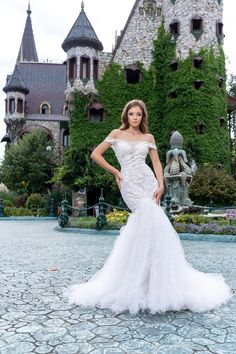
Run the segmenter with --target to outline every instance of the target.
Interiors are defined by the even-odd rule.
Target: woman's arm
[[[106,161],[103,156],[104,152],[111,146],[111,144],[105,141],[104,141],[98,145],[93,151],[90,156],[97,164],[106,170],[114,175],[119,188],[120,188],[121,178],[122,180],[121,175],[119,170],[118,170]],[[112,138],[114,138],[114,137],[116,130],[114,130],[108,135]]]
[[[158,205],[164,191],[163,174],[163,170],[158,154],[157,150],[153,148],[150,148],[149,153],[152,163],[153,167],[158,183],[158,188],[156,192],[155,191],[155,195]],[[156,146],[154,138],[150,133],[150,142]]]

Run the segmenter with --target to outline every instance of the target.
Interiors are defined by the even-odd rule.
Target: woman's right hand
[[[122,176],[120,172],[120,171],[117,170],[115,174],[115,176],[116,182],[119,188],[120,190],[121,188],[121,186]]]

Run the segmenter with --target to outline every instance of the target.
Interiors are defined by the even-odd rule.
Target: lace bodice
[[[123,167],[133,166],[141,163],[145,163],[145,160],[149,149],[156,149],[156,145],[146,141],[128,141],[120,139],[112,138],[110,136],[106,137],[105,140],[103,140],[111,144],[113,149],[120,164],[122,168]]]
[[[124,200],[130,209],[133,211],[139,206],[142,200],[151,199],[153,198],[153,194],[157,187],[157,181],[153,172],[149,166],[145,162],[149,149],[156,149],[156,145],[146,141],[128,141],[120,139],[112,138],[109,136],[103,141],[110,143],[120,164],[121,168],[122,181],[121,184],[121,193]]]

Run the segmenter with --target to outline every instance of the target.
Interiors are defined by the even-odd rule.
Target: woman
[[[152,135],[147,133],[147,112],[144,103],[139,100],[134,100],[127,103],[122,114],[122,126],[118,129],[113,130],[93,152],[91,156],[100,166],[113,174],[124,200],[133,213],[129,217],[127,223],[122,229],[114,244],[113,249],[104,266],[86,283],[71,286],[66,292],[70,302],[82,305],[97,306],[110,309],[117,313],[127,310],[134,315],[141,309],[148,309],[152,313],[162,313],[169,310],[179,311],[187,309],[197,312],[209,310],[228,301],[232,294],[221,275],[213,274],[206,274],[194,269],[185,259],[183,249],[178,236],[159,204],[164,190],[163,183],[163,174],[154,139]],[[112,147],[121,166],[121,172],[113,167],[103,158],[103,154],[110,147]],[[145,161],[148,152],[151,158],[155,175]]]

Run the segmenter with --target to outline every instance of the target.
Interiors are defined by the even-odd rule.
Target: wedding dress
[[[184,252],[179,237],[162,208],[156,204],[153,195],[158,186],[157,181],[152,171],[145,161],[149,149],[156,149],[155,145],[145,141],[127,141],[108,137],[104,140],[110,143],[121,166],[121,193],[124,200],[132,212],[128,219],[127,223],[121,230],[114,244],[113,249],[104,265],[88,282],[71,286],[65,291],[70,303],[93,307],[108,308],[117,313],[127,310],[133,314],[145,309],[153,313],[163,313],[169,310],[178,311],[188,309],[194,312],[201,312],[209,310],[228,301],[231,296],[231,292],[222,275],[218,274],[207,274],[194,269],[185,259]]]

